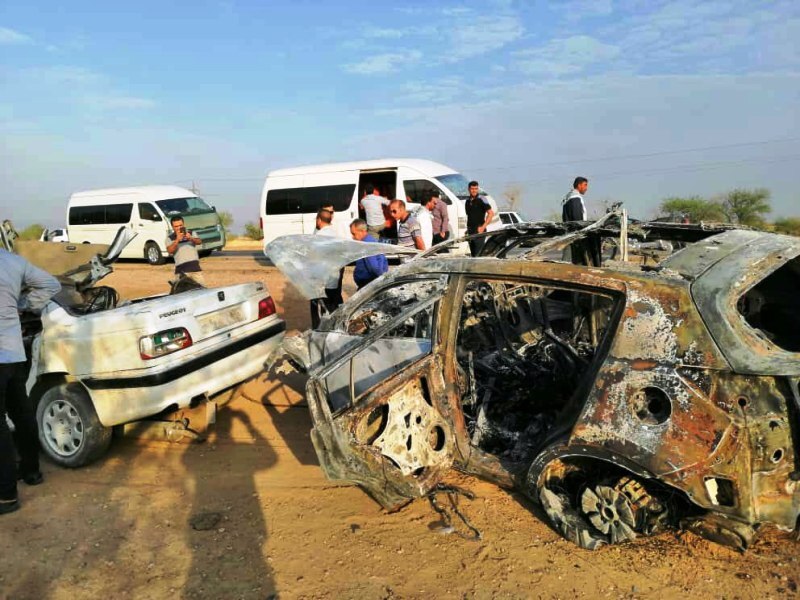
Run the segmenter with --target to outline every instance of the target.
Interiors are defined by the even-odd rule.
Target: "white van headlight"
[[[155,358],[169,354],[191,346],[193,342],[189,333],[185,328],[172,328],[174,329],[165,330],[149,336],[140,337],[139,344],[140,355],[142,359],[146,360]]]

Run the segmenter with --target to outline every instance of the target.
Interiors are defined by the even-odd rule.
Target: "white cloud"
[[[28,44],[33,43],[33,39],[29,36],[9,28],[0,27],[0,45],[11,45]]]
[[[419,61],[422,57],[422,52],[415,50],[411,51],[379,54],[369,57],[359,62],[347,64],[342,67],[344,71],[354,74],[363,75],[383,74],[391,72],[408,65]]]
[[[148,109],[155,106],[155,102],[147,98],[110,94],[93,94],[84,96],[80,99],[86,106],[99,110],[108,111],[134,109]]]
[[[443,58],[444,62],[455,62],[497,50],[519,39],[523,34],[525,30],[518,17],[509,15],[501,15],[497,16],[481,16],[473,17],[444,30],[449,40],[447,54]]]
[[[561,39],[555,39],[540,47],[523,50],[514,53],[515,59],[515,66],[522,71],[529,74],[541,74],[555,76],[561,76],[579,73],[594,63],[607,62],[611,61],[619,55],[620,51],[618,47],[601,42],[594,38],[582,35]]]
[[[607,16],[612,13],[614,9],[612,0],[567,0],[569,1],[558,3],[558,9],[565,14],[566,18],[570,20],[578,20],[589,17]]]

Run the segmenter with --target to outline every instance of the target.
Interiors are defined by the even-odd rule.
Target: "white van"
[[[151,264],[162,264],[167,256],[166,239],[171,230],[170,217],[177,215],[182,217],[187,228],[203,241],[198,249],[201,258],[226,245],[225,233],[216,210],[192,192],[181,187],[164,185],[92,190],[74,193],[70,198],[67,210],[67,227],[69,240],[73,243],[110,244],[121,226],[127,226],[139,235],[122,251],[121,258],[143,258]]]
[[[334,224],[344,237],[349,237],[349,223],[359,216],[358,200],[366,193],[372,193],[367,187],[377,185],[382,191],[382,195],[390,199],[398,198],[411,201],[409,210],[414,212],[428,190],[438,189],[444,202],[448,204],[451,238],[466,235],[466,217],[464,202],[468,196],[468,179],[451,168],[435,162],[421,159],[379,159],[366,161],[315,165],[275,170],[268,174],[262,191],[260,213],[265,245],[277,237],[292,234],[314,233],[316,213],[323,203],[332,203],[335,209]],[[490,227],[499,226],[497,205],[490,196],[486,195],[495,213],[495,218]],[[466,244],[462,244],[461,252],[467,252]]]

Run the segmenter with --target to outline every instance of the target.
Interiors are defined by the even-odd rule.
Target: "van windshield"
[[[165,215],[180,214],[182,215],[207,213],[214,212],[214,209],[209,206],[202,198],[196,197],[191,197],[187,198],[181,198],[162,200],[157,200],[156,203]]]
[[[466,200],[469,196],[468,185],[469,181],[461,174],[456,173],[435,177],[435,179],[439,181],[461,200]],[[486,195],[485,191],[481,189],[478,195]]]

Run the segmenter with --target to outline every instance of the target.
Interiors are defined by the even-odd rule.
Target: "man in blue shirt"
[[[381,254],[360,259],[355,262],[354,280],[359,290],[388,271],[388,262],[385,256]],[[357,241],[370,242],[378,242],[368,231],[368,226],[366,221],[361,219],[355,219],[350,226],[350,230],[352,238]]]
[[[20,508],[17,493],[17,478],[30,485],[36,485],[42,482],[42,476],[39,470],[39,445],[37,427],[33,410],[26,392],[25,382],[27,377],[26,358],[19,315],[20,310],[39,312],[60,289],[60,285],[56,279],[16,254],[0,249],[0,514],[8,513]],[[15,436],[10,433],[6,420],[6,412],[15,425]],[[15,459],[15,443],[21,459],[18,468]]]

